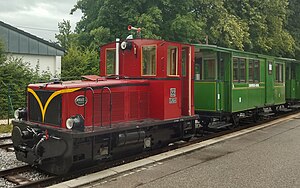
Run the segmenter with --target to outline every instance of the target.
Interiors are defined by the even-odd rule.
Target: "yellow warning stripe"
[[[33,95],[37,101],[39,105],[42,115],[42,122],[44,122],[45,115],[47,108],[49,104],[52,100],[55,97],[61,94],[68,93],[70,93],[78,90],[82,88],[80,88],[64,89],[56,91],[53,93],[51,95],[47,100],[45,104],[45,105],[44,107],[39,97],[36,93],[35,91],[30,88],[28,88],[27,91]]]

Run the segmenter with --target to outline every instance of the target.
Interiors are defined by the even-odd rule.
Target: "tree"
[[[299,23],[300,17],[300,4],[299,0],[289,0],[289,11],[288,22],[286,27],[289,32],[293,37],[295,40],[295,57],[298,59],[300,59],[300,21]]]
[[[72,43],[76,43],[77,40],[76,39],[77,35],[71,31],[71,27],[70,22],[69,20],[63,20],[62,22],[58,23],[59,34],[55,34],[55,38],[57,39],[60,46],[67,50],[70,46]]]
[[[279,56],[288,56],[292,57],[294,53],[294,39],[288,32],[285,28],[287,21],[288,4],[288,0],[270,0],[266,1],[254,0],[239,0],[238,2],[235,0],[228,0],[224,2],[224,6],[228,11],[232,15],[234,15],[239,18],[245,23],[246,23],[249,29],[249,33],[251,42],[245,46],[245,50]]]
[[[129,33],[125,31],[129,24],[142,28],[142,37],[193,43],[202,43],[207,35],[210,44],[273,55],[282,56],[293,57],[295,49],[295,38],[299,37],[299,31],[293,28],[299,28],[299,3],[295,0],[269,0],[265,1],[255,0],[188,0],[184,1],[180,0],[159,0],[155,1],[139,0],[79,0],[71,12],[81,10],[84,15],[76,27],[76,33],[78,33],[79,43],[88,46],[93,43],[97,45],[113,41],[117,37],[125,38]],[[289,9],[291,9],[291,13],[289,18]],[[299,41],[296,46],[299,48]]]
[[[142,28],[142,38],[161,38],[167,40],[179,40],[183,41],[196,42],[200,38],[204,36],[200,26],[202,25],[201,20],[200,21],[196,19],[193,13],[193,0],[186,0],[188,1],[177,0],[169,1],[165,0],[151,1],[141,0],[79,0],[72,11],[80,10],[84,15],[81,21],[77,24],[76,31],[79,35],[79,42],[87,46],[94,42],[95,29],[97,32],[97,38],[102,40],[101,43],[112,42],[116,37],[125,38],[131,33],[126,31],[128,24]],[[189,27],[183,27],[179,24],[189,24]],[[181,31],[184,32],[182,35]]]
[[[62,58],[62,71],[61,75],[62,79],[80,79],[81,74],[82,75],[89,75],[94,74],[98,75],[99,73],[99,55],[97,51],[92,47],[81,47],[77,45],[71,45],[68,50],[67,54]]]

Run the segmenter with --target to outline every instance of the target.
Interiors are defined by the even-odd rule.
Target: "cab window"
[[[172,76],[179,75],[177,74],[178,70],[178,66],[177,68],[178,62],[178,48],[176,47],[171,46],[169,47],[168,48],[167,68],[167,74]]]
[[[156,46],[143,46],[142,49],[142,75],[147,76],[156,75]]]
[[[115,58],[116,50],[114,49],[107,49],[106,52],[106,74],[108,75],[112,74],[115,74]]]

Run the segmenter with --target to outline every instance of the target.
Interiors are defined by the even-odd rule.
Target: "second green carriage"
[[[298,104],[300,100],[300,62],[293,59],[286,59],[286,83],[285,81],[286,87],[286,100],[288,104],[292,107],[300,108],[300,105]]]
[[[259,113],[262,113],[263,108],[270,107],[273,109],[286,103],[285,74],[286,63],[290,61],[287,59],[246,52],[209,45],[195,45],[195,111],[200,117],[201,124],[205,126],[215,121],[221,122],[225,122],[234,126],[238,124],[240,116],[250,116],[257,118]]]

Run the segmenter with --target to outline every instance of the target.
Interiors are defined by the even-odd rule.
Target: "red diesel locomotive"
[[[119,39],[114,43],[107,44],[101,47],[100,56],[100,76],[91,75],[82,77],[82,80],[68,81],[63,82],[59,81],[39,84],[30,84],[27,89],[27,108],[16,110],[15,115],[17,119],[13,121],[12,139],[17,159],[36,166],[41,169],[53,174],[63,174],[73,169],[135,153],[153,149],[181,139],[188,139],[192,137],[195,131],[195,121],[197,117],[194,113],[193,75],[194,53],[194,47],[190,45],[160,40],[136,39],[127,39],[120,44]]]

